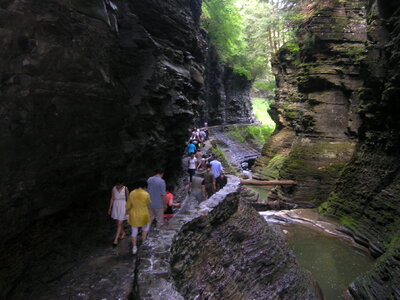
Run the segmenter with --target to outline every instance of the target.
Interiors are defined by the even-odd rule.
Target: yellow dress
[[[141,188],[139,188],[132,191],[129,196],[128,200],[126,204],[126,210],[129,211],[129,215],[128,222],[131,226],[136,227],[141,227],[147,224],[150,220],[149,212],[148,207],[151,202],[150,197],[148,192]]]

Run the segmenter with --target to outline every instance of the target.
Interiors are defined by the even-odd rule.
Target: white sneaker
[[[132,249],[132,254],[136,254],[137,252],[137,246],[133,246]]]

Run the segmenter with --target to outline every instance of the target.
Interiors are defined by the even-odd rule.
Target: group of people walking
[[[112,190],[109,208],[108,212],[117,223],[117,230],[112,245],[117,246],[120,239],[125,238],[125,232],[123,226],[126,219],[131,227],[132,254],[136,254],[137,250],[137,237],[140,227],[142,232],[142,241],[146,240],[152,221],[156,219],[158,228],[164,225],[164,215],[167,220],[171,214],[173,206],[179,206],[180,204],[173,201],[173,189],[171,185],[167,187],[163,178],[164,172],[161,170],[156,170],[154,175],[147,179],[140,179],[135,184],[134,190],[130,194],[128,189],[121,181],[116,184]]]
[[[173,189],[171,185],[166,186],[163,170],[156,170],[154,175],[147,179],[141,179],[136,182],[133,190],[131,193],[120,179],[112,189],[108,212],[117,224],[117,228],[113,243],[114,247],[118,245],[119,240],[124,239],[126,235],[124,229],[124,222],[126,219],[131,227],[131,233],[132,253],[137,254],[137,238],[140,227],[142,233],[141,237],[143,242],[146,240],[151,224],[155,218],[158,229],[172,217],[173,212],[172,208],[181,205],[174,202]],[[202,184],[202,196],[203,200],[210,197],[227,183],[223,168],[216,155],[212,155],[209,157],[202,153],[201,147],[207,140],[209,135],[207,122],[204,129],[193,128],[186,150],[188,157],[189,191],[190,193],[193,177],[197,171],[201,171],[203,177]]]
[[[226,183],[227,179],[224,173],[222,165],[218,159],[217,155],[213,154],[207,157],[207,155],[202,152],[201,147],[208,139],[209,130],[206,122],[204,129],[205,130],[194,127],[187,145],[186,152],[188,156],[187,165],[189,177],[189,193],[191,189],[193,178],[197,171],[203,172],[202,191],[202,195],[203,199],[210,197],[217,191],[223,187]]]

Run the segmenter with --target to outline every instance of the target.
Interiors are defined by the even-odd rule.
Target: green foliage
[[[347,54],[354,63],[360,63],[365,57],[367,51],[365,45],[358,45],[350,46],[351,45],[347,46]]]
[[[351,227],[355,225],[356,223],[356,221],[352,218],[349,216],[341,216],[339,220],[340,224],[346,227]]]
[[[298,43],[291,41],[292,42],[287,42],[285,45],[286,49],[287,48],[291,54],[295,54],[299,52],[300,51],[300,47]]]
[[[275,81],[264,82],[258,81],[256,82],[254,82],[253,87],[261,91],[272,91],[276,88],[276,84]],[[254,102],[253,100],[253,104],[254,106]]]
[[[233,126],[229,128],[229,130],[228,134],[234,139],[242,143],[249,142],[249,143],[253,143],[259,145],[263,145],[266,139],[272,134],[273,130],[271,127],[263,125],[259,126]]]
[[[243,19],[236,6],[235,5],[236,0],[204,0],[202,8],[202,27],[208,31],[211,40],[217,48],[219,53],[224,60],[232,63],[237,62],[237,58],[244,55],[246,47],[246,43],[243,36]]]
[[[384,244],[386,248],[395,247],[399,245],[400,245],[400,237],[396,235],[397,236],[392,236],[388,242],[384,243]]]
[[[252,78],[252,75],[250,71],[244,67],[239,65],[235,65],[233,69],[234,73],[241,75],[245,77],[249,80],[253,79]]]
[[[241,74],[251,81],[257,78],[272,78],[271,71],[270,60],[272,56],[278,49],[292,34],[288,26],[288,18],[293,14],[297,1],[291,0],[270,1],[254,0],[204,0],[202,10],[202,26],[209,34],[211,41],[216,47],[218,52],[222,59],[233,67],[235,73]]]
[[[280,154],[278,154],[271,158],[266,166],[262,167],[259,171],[260,174],[264,176],[269,180],[275,180],[279,179],[279,177],[280,171],[284,163],[287,156]]]
[[[260,98],[252,98],[252,101],[253,111],[256,118],[259,121],[264,125],[270,128],[271,134],[275,129],[276,125],[275,123],[270,116],[268,112],[270,108],[269,103],[267,100]]]
[[[238,175],[238,173],[236,169],[230,164],[222,148],[217,145],[212,145],[214,146],[210,149],[212,153],[213,153],[218,156],[218,158],[221,163],[222,164],[226,174],[229,174]]]
[[[329,205],[329,202],[327,201],[325,202],[323,202],[319,207],[318,205],[317,210],[320,214],[324,215],[327,214],[328,209]]]

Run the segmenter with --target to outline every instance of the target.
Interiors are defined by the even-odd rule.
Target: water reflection
[[[299,266],[310,271],[319,284],[327,300],[345,299],[348,285],[360,275],[371,269],[374,262],[374,260],[365,249],[356,245],[351,241],[329,234],[321,229],[294,222],[290,225],[277,224],[276,221],[274,226],[279,226],[286,234],[289,244],[296,256]],[[264,219],[270,220],[263,211]]]

